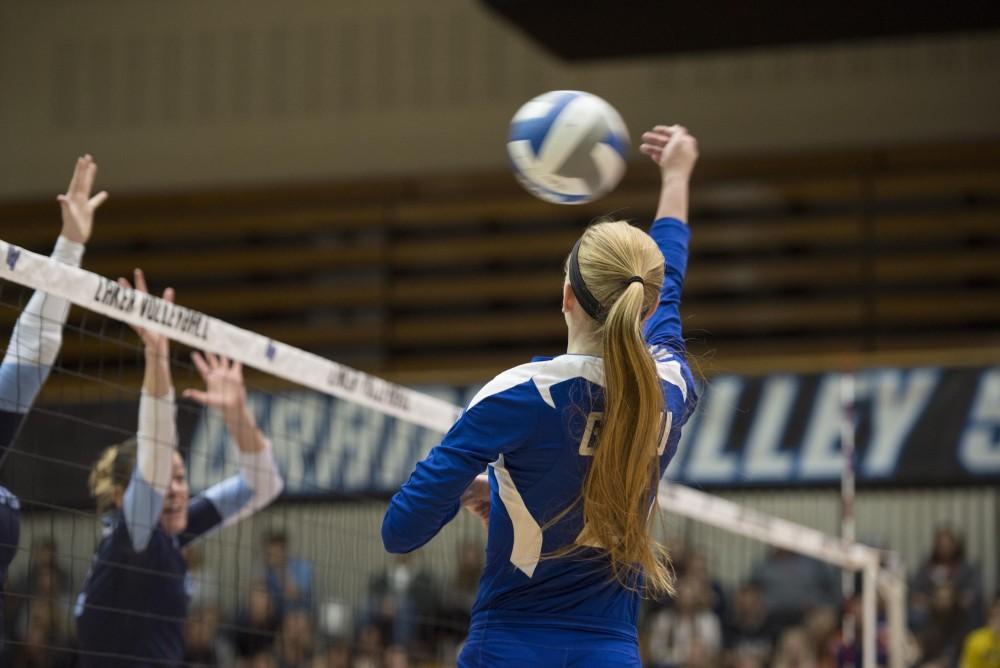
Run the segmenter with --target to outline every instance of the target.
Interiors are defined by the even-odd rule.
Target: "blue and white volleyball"
[[[616,110],[600,97],[582,91],[552,91],[534,98],[521,107],[511,120],[507,148],[516,178],[530,193],[546,201],[561,204],[581,204],[601,197],[617,186],[624,174],[629,138],[626,125]]]

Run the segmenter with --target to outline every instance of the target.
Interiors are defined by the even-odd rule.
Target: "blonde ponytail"
[[[88,479],[91,496],[96,500],[98,512],[102,514],[116,506],[118,495],[124,492],[132,475],[136,462],[137,445],[134,438],[121,443],[107,447],[92,468]]]
[[[662,390],[654,361],[646,345],[642,329],[643,320],[656,306],[663,279],[663,256],[650,236],[622,221],[595,224],[585,232],[577,249],[578,270],[596,302],[600,304],[604,323],[598,323],[602,339],[605,377],[603,418],[593,458],[580,497],[585,527],[577,543],[556,553],[560,556],[578,551],[582,545],[599,545],[609,554],[613,578],[626,588],[658,595],[674,591],[666,549],[651,536],[652,510],[660,476],[658,452],[664,409]]]

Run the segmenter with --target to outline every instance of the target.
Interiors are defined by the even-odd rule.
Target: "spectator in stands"
[[[200,544],[190,544],[183,549],[183,555],[188,570],[189,604],[193,607],[205,606],[206,607],[217,608],[221,599],[221,582],[217,573],[205,568],[204,559],[204,552]]]
[[[814,648],[806,631],[801,627],[793,627],[783,633],[779,642],[772,666],[772,668],[818,668],[819,662]]]
[[[313,608],[313,564],[304,558],[288,556],[288,536],[284,531],[276,530],[266,534],[263,541],[264,563],[263,579],[274,603],[277,615],[280,620],[287,611],[302,609],[311,612]]]
[[[317,653],[312,664],[312,668],[353,668],[351,648],[347,642],[341,641],[335,641],[327,645],[323,651]]]
[[[756,653],[750,652],[743,652],[737,651],[729,656],[728,663],[726,665],[730,668],[766,668],[771,665],[759,657]]]
[[[238,615],[233,638],[237,655],[243,659],[250,659],[264,653],[269,653],[274,643],[279,623],[272,598],[266,588],[260,585],[252,587],[247,608],[241,611]]]
[[[820,644],[824,661],[823,665],[836,666],[860,666],[863,657],[864,618],[863,595],[859,592],[844,603],[844,613],[853,613],[855,624],[851,644],[845,641],[842,622],[833,611],[817,611],[817,615],[806,622],[810,633],[814,638],[825,635],[832,639]],[[880,597],[876,625],[876,666],[886,666],[889,662],[889,643],[888,624],[885,615],[884,602]],[[909,636],[901,640],[902,643],[913,642]]]
[[[72,607],[69,593],[59,584],[66,581],[53,562],[47,563],[43,561],[31,574],[30,587],[27,598],[23,600],[16,619],[15,637],[25,640],[31,637],[38,637],[39,631],[47,640],[47,646],[55,648],[64,648],[68,646],[71,635],[70,623]],[[43,548],[43,552],[47,553],[49,548]]]
[[[986,625],[970,634],[965,640],[959,668],[997,668],[1000,664],[1000,594],[994,600]]]
[[[11,663],[14,668],[62,668],[72,665],[72,658],[66,649],[66,637],[60,635],[50,609],[44,606],[32,606],[24,630],[15,649]]]
[[[478,540],[469,540],[461,543],[458,548],[458,565],[452,585],[443,592],[441,608],[436,616],[439,627],[437,635],[443,643],[450,646],[444,649],[446,655],[452,660],[457,661],[457,649],[466,636],[470,620],[473,604],[477,595],[479,581],[484,563],[484,551],[482,543]]]
[[[356,647],[352,657],[351,668],[382,668],[383,656],[383,635],[378,625],[373,623],[362,626],[357,636]]]
[[[32,545],[28,561],[28,567],[22,576],[11,588],[12,598],[23,600],[31,598],[37,594],[40,589],[52,590],[63,596],[69,595],[69,574],[58,564],[57,545],[54,539],[46,537],[38,540]]]
[[[714,612],[718,619],[723,621],[726,617],[726,601],[725,592],[720,582],[711,575],[707,556],[701,551],[692,551],[687,556],[685,563],[684,577],[691,580],[695,580],[701,583],[701,589],[706,596],[705,605]]]
[[[394,644],[385,650],[383,664],[383,668],[409,668],[410,664],[410,658],[406,648]]]
[[[762,594],[758,587],[751,583],[746,583],[737,591],[724,635],[726,648],[734,663],[741,661],[751,664],[755,661],[759,661],[760,665],[767,665],[774,650],[778,631],[769,621]]]
[[[235,658],[235,651],[232,645],[224,635],[220,633],[220,611],[212,605],[208,605],[201,607],[196,607],[190,612],[185,625],[185,663],[210,666],[231,666]]]
[[[836,609],[830,606],[820,606],[811,610],[803,621],[802,628],[805,632],[817,658],[822,666],[831,666],[835,664],[835,660],[839,653],[841,624],[841,620]],[[860,638],[860,633],[855,635]]]
[[[308,664],[314,655],[315,648],[313,624],[309,613],[306,609],[299,607],[287,610],[282,620],[280,630],[276,643],[276,652],[279,668],[308,668]]]
[[[765,604],[773,623],[779,628],[785,628],[801,621],[810,610],[817,607],[836,605],[840,598],[838,582],[833,571],[822,562],[777,547],[754,571],[751,580],[764,594]]]
[[[689,544],[685,538],[678,536],[673,536],[665,540],[664,545],[668,557],[666,561],[678,582],[685,576],[690,555],[694,553],[694,548]],[[656,602],[656,607],[663,605],[672,606],[672,598],[669,596],[661,596]]]
[[[430,648],[417,648],[418,641],[428,635],[424,632],[435,611],[439,609],[438,588],[432,576],[426,571],[416,568],[413,562],[413,553],[395,555],[384,573],[374,576],[371,581],[362,621],[363,625],[374,623],[379,626],[383,636],[390,644],[402,646],[412,651]]]
[[[15,636],[22,638],[27,637],[27,627],[32,617],[33,608],[44,607],[48,609],[47,618],[51,627],[47,632],[57,641],[65,644],[71,635],[69,625],[71,606],[69,587],[69,576],[58,564],[56,542],[50,538],[43,538],[36,542],[32,547],[27,571],[12,590],[13,596],[11,602],[17,606],[16,612],[13,616]]]
[[[244,659],[238,659],[236,663],[236,668],[279,668],[277,659],[272,652],[262,652],[252,657]]]
[[[648,653],[653,666],[675,666],[714,665],[722,648],[721,622],[705,604],[706,598],[703,584],[700,580],[684,578],[678,582],[675,604],[672,608],[661,609],[650,617],[648,629]]]
[[[957,603],[969,618],[969,622],[975,625],[980,622],[983,602],[981,578],[978,570],[965,560],[963,541],[951,527],[943,526],[935,530],[931,554],[918,570],[912,584],[912,591],[910,611],[910,621],[915,629],[919,629],[932,608],[932,598],[937,587],[943,584],[949,585],[955,594]]]
[[[924,623],[916,630],[917,640],[921,654],[920,665],[946,668],[956,665],[964,636],[969,628],[968,615],[958,599],[957,593],[950,583],[942,582],[933,591],[929,612]]]

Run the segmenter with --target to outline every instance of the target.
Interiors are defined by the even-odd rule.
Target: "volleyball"
[[[510,125],[507,148],[512,167],[518,182],[532,194],[546,201],[559,204],[579,204],[595,200],[614,189],[624,174],[629,139],[627,127],[618,112],[602,98],[586,92],[563,90],[549,92],[534,98],[522,106],[513,117]]]

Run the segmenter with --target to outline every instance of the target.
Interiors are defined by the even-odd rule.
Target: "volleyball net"
[[[387,496],[405,480],[415,462],[451,427],[474,388],[408,388],[240,328],[184,306],[134,291],[112,280],[0,241],[0,304],[13,322],[32,288],[86,309],[64,332],[65,353],[5,465],[2,480],[21,497],[24,513],[22,539],[8,579],[8,653],[48,652],[69,657],[74,651],[72,607],[99,538],[99,522],[85,498],[87,472],[103,446],[133,434],[143,352],[128,325],[157,331],[184,347],[226,356],[260,372],[247,377],[257,422],[272,440],[285,480],[285,500],[204,540],[187,552],[191,606],[185,629],[191,665],[268,656],[284,665],[334,665],[345,656],[379,656],[379,660],[449,665],[462,641],[481,563],[485,535],[477,521],[463,513],[414,558],[391,558],[383,552],[378,532]],[[860,665],[875,666],[881,602],[887,620],[891,666],[904,666],[905,581],[899,565],[887,553],[675,483],[663,485],[658,501],[665,515],[667,540],[683,540],[693,523],[772,548],[800,554],[861,576]],[[212,413],[180,401],[178,424],[194,494],[236,470],[236,458],[221,420]],[[198,377],[180,348],[172,353],[177,387],[193,386]]]

